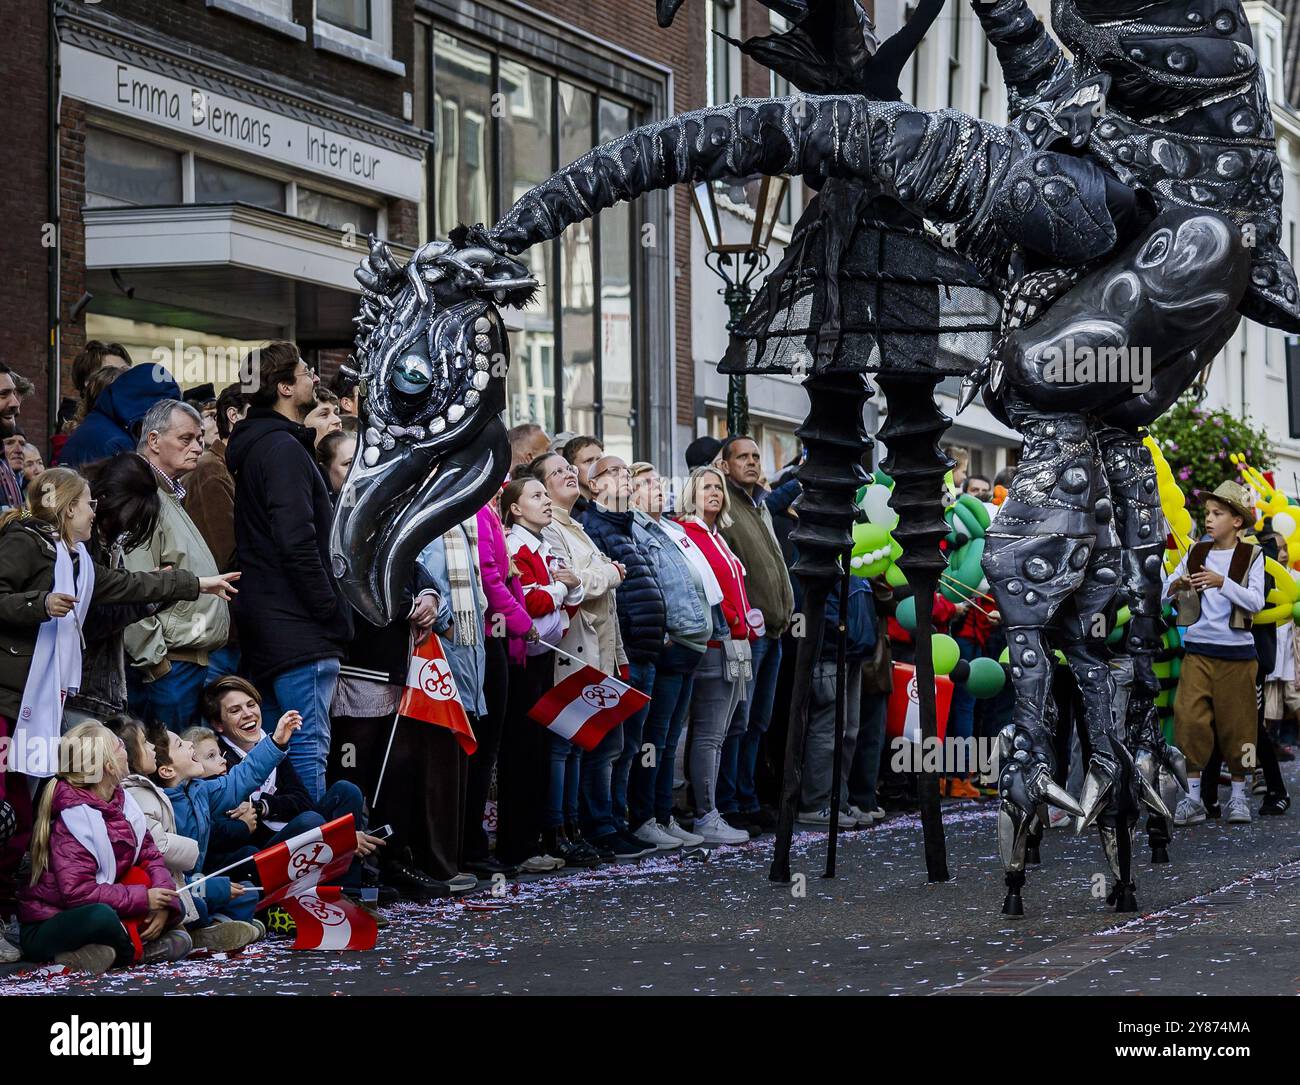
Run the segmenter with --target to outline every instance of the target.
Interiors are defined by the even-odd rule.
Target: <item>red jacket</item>
[[[550,551],[549,544],[521,525],[515,524],[510,530],[506,540],[509,553],[519,573],[519,579],[523,592],[525,609],[534,619],[549,614],[560,608],[569,590],[565,585],[555,583],[551,578],[548,561]]]
[[[149,911],[148,888],[175,889],[174,882],[146,826],[139,837],[124,811],[125,791],[119,786],[107,802],[91,792],[58,779],[47,785],[56,789],[52,800],[48,863],[37,882],[18,891],[20,923],[44,922],[66,910],[89,904],[106,904],[123,918],[143,918]],[[84,805],[101,814],[116,863],[115,883],[96,883],[97,863],[94,856],[73,834],[61,816],[65,810]],[[144,867],[149,879],[149,886],[120,884],[122,879],[133,866]],[[172,902],[176,921],[181,917],[179,901]]]
[[[723,592],[722,609],[733,639],[757,639],[748,621],[749,603],[745,587],[745,568],[719,533],[711,530],[699,519],[692,517],[679,521],[684,530],[705,556]]]

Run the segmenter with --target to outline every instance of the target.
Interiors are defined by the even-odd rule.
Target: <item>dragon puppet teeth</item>
[[[491,349],[491,341],[490,337],[484,334],[475,335],[475,345],[478,350],[485,353]]]
[[[474,363],[476,369],[484,371],[488,369],[490,363],[487,355],[480,353],[475,356]]]
[[[475,333],[485,333],[489,331],[491,327],[491,321],[485,315],[475,320],[474,329]]]
[[[378,461],[380,454],[380,448],[376,445],[371,445],[364,450],[363,456],[363,460],[366,466],[374,466]]]
[[[364,441],[367,446],[377,445],[381,439],[379,431],[372,427],[367,427],[364,434]]]
[[[464,396],[464,403],[467,408],[473,408],[479,401],[479,393],[473,389],[468,389]]]
[[[474,388],[481,391],[486,389],[490,381],[490,376],[487,372],[481,371],[476,371],[472,377],[471,382]]]
[[[428,430],[430,436],[436,435],[445,430],[447,423],[446,419],[441,417],[436,417],[429,423]]]
[[[465,407],[460,404],[452,404],[447,411],[447,419],[449,423],[454,424],[460,420],[465,415]]]

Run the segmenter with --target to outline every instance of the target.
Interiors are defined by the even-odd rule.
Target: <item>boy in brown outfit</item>
[[[1244,753],[1257,735],[1256,672],[1258,665],[1256,647],[1251,632],[1252,616],[1265,605],[1263,552],[1239,538],[1241,530],[1253,517],[1249,496],[1240,484],[1226,480],[1211,494],[1199,494],[1206,499],[1206,530],[1211,539],[1194,544],[1167,583],[1166,594],[1177,598],[1177,624],[1184,627],[1185,654],[1175,701],[1175,741],[1187,757],[1189,792],[1178,804],[1174,824],[1185,825],[1205,821],[1206,811],[1201,796],[1201,773],[1216,742],[1232,776],[1232,794],[1227,806],[1228,823],[1250,823],[1251,817],[1245,782]]]

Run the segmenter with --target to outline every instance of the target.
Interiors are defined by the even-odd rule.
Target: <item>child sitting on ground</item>
[[[252,800],[245,800],[237,806],[214,818],[210,830],[210,838],[203,873],[214,872],[255,852],[253,833],[258,826]],[[193,745],[196,758],[203,767],[203,778],[208,779],[226,774],[227,762],[223,756],[220,743],[215,733],[206,727],[196,726],[181,732],[181,739]],[[283,768],[283,764],[272,771],[272,777]]]
[[[357,888],[362,882],[362,860],[386,842],[367,834],[363,794],[353,782],[337,781],[328,788],[319,802],[314,805],[289,760],[282,761],[251,794],[245,823],[251,828],[251,844],[262,849],[351,813],[357,829],[357,857],[342,882],[343,888]],[[204,728],[191,729],[218,742],[223,764],[232,770],[244,762],[262,739],[261,695],[251,683],[239,676],[224,676],[205,688],[202,703],[204,716],[217,733]]]
[[[245,800],[284,759],[290,738],[303,724],[300,714],[292,710],[282,716],[273,735],[264,737],[240,766],[222,776],[204,777],[204,766],[197,760],[193,744],[170,732],[167,759],[159,757],[154,780],[163,787],[173,806],[178,830],[196,840],[200,848],[196,871],[202,871],[210,844],[213,821]],[[201,912],[205,903],[211,910],[239,919],[251,920],[256,903],[256,894],[246,893],[235,883],[230,885],[231,898],[222,901],[219,880],[214,878],[202,883],[203,899],[195,902]]]
[[[19,892],[20,942],[25,958],[39,962],[55,961],[72,970],[100,974],[117,965],[181,959],[190,952],[193,943],[181,924],[183,916],[171,875],[149,832],[143,812],[120,784],[130,774],[125,744],[101,723],[88,720],[70,729],[60,741],[58,774],[45,787],[37,807],[31,845],[31,884]]]
[[[143,811],[151,838],[160,852],[178,890],[184,887],[186,874],[195,868],[199,853],[198,842],[177,832],[174,811],[166,794],[150,777],[158,768],[154,747],[141,723],[128,717],[115,717],[107,724],[124,742],[131,774],[123,782],[123,787]],[[181,893],[179,898],[184,911],[184,920],[195,947],[217,952],[230,952],[259,940],[264,930],[256,923],[243,921],[215,922],[223,916],[201,915],[190,893]]]

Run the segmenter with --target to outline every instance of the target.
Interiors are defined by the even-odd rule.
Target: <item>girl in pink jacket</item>
[[[142,810],[120,785],[129,772],[126,748],[120,739],[98,721],[87,721],[69,730],[59,742],[59,772],[45,787],[38,804],[31,846],[32,882],[19,893],[20,942],[26,959],[58,962],[75,971],[103,972],[114,965],[181,959],[192,949],[191,938],[180,926],[182,912],[172,878],[149,833]]]

